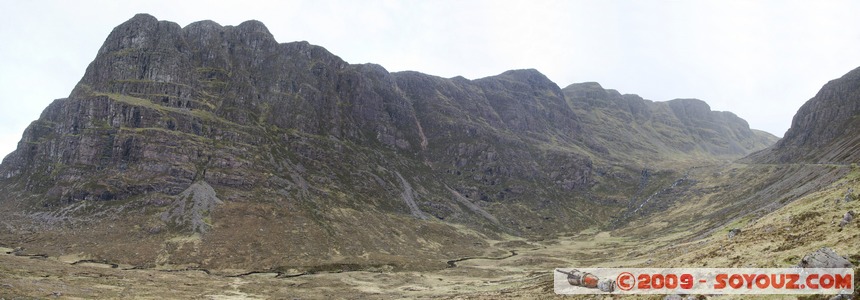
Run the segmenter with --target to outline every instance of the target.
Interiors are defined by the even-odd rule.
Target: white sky
[[[707,101],[714,110],[729,110],[749,121],[751,127],[782,136],[797,109],[829,80],[835,79],[860,65],[860,1],[604,1],[471,1],[467,0],[347,1],[160,1],[40,1],[0,0],[0,158],[13,150],[25,129],[53,99],[66,97],[82,75],[111,29],[142,11],[184,26],[194,21],[210,19],[224,25],[236,25],[251,18],[264,22],[280,43],[303,40],[322,46],[350,63],[379,63],[390,71],[414,70],[444,77],[460,75],[472,79],[494,75],[510,69],[536,68],[562,87],[578,82],[596,81],[605,87],[659,101],[681,98],[697,98]]]

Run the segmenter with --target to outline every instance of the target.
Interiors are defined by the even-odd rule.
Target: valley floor
[[[552,272],[554,268],[588,267],[788,267],[798,264],[802,256],[823,247],[830,247],[857,265],[860,254],[860,223],[856,220],[840,230],[837,224],[847,210],[860,211],[860,201],[835,203],[851,187],[859,189],[860,173],[855,167],[845,166],[852,170],[826,186],[762,215],[749,214],[707,231],[697,224],[673,224],[669,218],[659,217],[633,222],[630,226],[612,231],[589,230],[545,240],[528,240],[512,237],[491,241],[492,246],[480,257],[451,258],[448,268],[432,271],[347,271],[288,276],[271,273],[255,273],[243,275],[239,272],[190,270],[178,271],[139,269],[78,260],[74,257],[29,257],[12,255],[13,249],[0,248],[0,299],[32,298],[99,299],[131,298],[206,299],[394,299],[409,298],[479,299],[520,298],[542,299],[560,297],[552,292]],[[741,233],[730,239],[726,234],[732,228],[741,228]],[[684,211],[684,205],[677,205],[674,209]]]
[[[481,257],[452,260],[448,269],[425,272],[377,272],[355,271],[313,274],[284,278],[276,278],[277,274],[265,273],[238,276],[221,274],[210,274],[200,271],[171,271],[147,269],[125,269],[105,264],[87,262],[75,264],[56,258],[14,256],[10,254],[0,255],[0,278],[3,282],[0,297],[13,296],[43,297],[60,296],[67,298],[190,298],[223,299],[291,298],[314,299],[351,298],[456,298],[469,295],[494,297],[552,297],[551,274],[553,268],[614,262],[642,263],[648,259],[645,255],[635,256],[635,249],[644,250],[634,242],[612,236],[607,232],[589,232],[548,241],[511,240],[496,242],[494,250]]]

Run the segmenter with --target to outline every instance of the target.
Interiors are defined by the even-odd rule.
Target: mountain
[[[752,161],[767,163],[820,163],[845,164],[857,162],[860,158],[860,135],[856,134],[860,129],[860,67],[849,72],[840,78],[831,81],[824,85],[818,93],[801,107],[793,118],[791,127],[785,134],[784,138],[772,146],[751,156]]]
[[[514,70],[482,79],[444,78],[413,72],[390,73],[376,64],[351,65],[321,47],[302,42],[279,44],[261,22],[248,21],[236,26],[223,26],[207,20],[183,27],[141,13],[113,30],[69,97],[56,100],[25,131],[17,149],[0,163],[0,242],[46,254],[83,253],[95,259],[149,267],[270,270],[304,270],[389,268],[417,270],[446,267],[445,259],[485,254],[489,240],[512,235],[537,239],[615,222],[658,209],[639,210],[652,195],[678,184],[685,167],[738,158],[769,145],[775,137],[749,129],[747,122],[728,112],[712,112],[706,103],[692,99],[654,102],[608,90],[590,82],[562,89],[537,70]]]
[[[703,158],[714,157],[734,158],[748,154],[751,150],[764,148],[776,142],[777,138],[765,132],[751,129],[746,121],[729,112],[712,111],[706,102],[696,99],[679,99],[663,102],[656,102],[644,99],[636,95],[623,95],[614,90],[602,88],[598,83],[590,82],[570,85],[563,90],[571,106],[580,118],[583,130],[589,133],[589,141],[592,149],[599,153],[615,156],[621,161],[641,160],[654,161],[673,161],[681,157]],[[608,149],[616,150],[612,154]]]

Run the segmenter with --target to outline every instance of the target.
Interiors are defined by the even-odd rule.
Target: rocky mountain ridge
[[[792,121],[792,126],[786,133],[783,139],[768,149],[758,152],[750,158],[754,161],[768,163],[827,163],[844,164],[857,162],[860,158],[860,137],[856,134],[860,128],[860,93],[860,67],[844,75],[825,84],[816,95],[805,103],[798,111]]]
[[[604,89],[598,83],[591,82],[570,85],[562,90],[578,116],[584,116],[582,122],[585,131],[592,134],[591,143],[600,145],[607,149],[622,149],[654,161],[669,160],[683,156],[705,157],[712,156],[731,158],[748,154],[751,149],[761,149],[776,142],[777,138],[767,133],[749,128],[748,123],[731,112],[712,111],[706,102],[696,99],[677,99],[664,102],[655,102],[630,94],[623,95],[617,91]],[[637,160],[637,157],[624,157],[625,161]],[[605,150],[597,152],[613,155]]]
[[[206,21],[196,22],[184,27],[141,14],[115,28],[68,98],[55,100],[25,132],[17,150],[0,163],[0,215],[5,216],[3,237],[51,252],[83,252],[101,258],[143,265],[174,265],[271,269],[332,264],[390,264],[398,268],[431,268],[446,258],[480,253],[486,245],[478,241],[501,234],[543,236],[608,223],[611,217],[636,208],[632,199],[664,190],[682,177],[679,169],[648,170],[656,165],[737,158],[768,145],[774,138],[750,129],[745,121],[729,113],[712,112],[704,102],[693,100],[653,102],[583,83],[562,89],[537,70],[515,70],[482,79],[442,78],[415,72],[391,73],[374,64],[351,65],[321,47],[302,42],[279,44],[263,24],[252,20],[233,27]]]

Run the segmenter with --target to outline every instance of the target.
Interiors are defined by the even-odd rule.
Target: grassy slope
[[[836,199],[843,199],[848,188],[860,189],[860,170],[855,166],[846,176],[824,188],[801,198],[758,219],[751,217],[742,218],[715,231],[705,239],[705,243],[696,247],[680,245],[667,249],[667,265],[695,267],[701,266],[714,267],[787,267],[798,264],[802,256],[823,247],[830,247],[856,264],[860,258],[860,249],[856,246],[860,240],[860,223],[856,220],[839,232],[838,225],[844,214],[849,210],[860,211],[860,201],[836,203]],[[728,239],[726,233],[733,228],[740,228],[743,232],[732,239]]]

